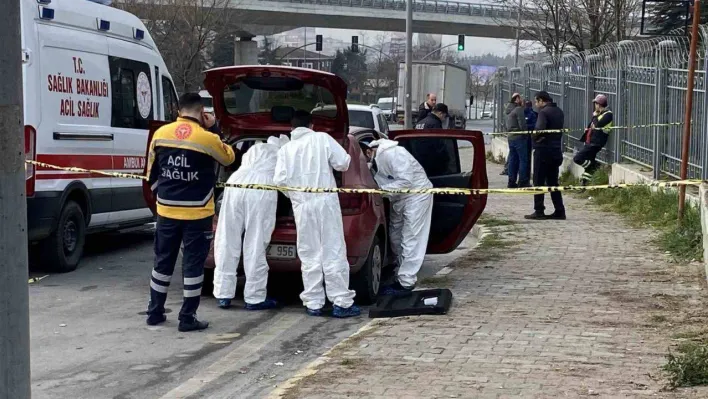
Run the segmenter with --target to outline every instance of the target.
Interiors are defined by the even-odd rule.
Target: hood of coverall
[[[278,144],[271,144],[271,140],[270,137],[267,143],[256,144],[247,151],[243,157],[241,167],[233,175],[244,173],[247,171],[255,171],[255,172],[273,175],[277,159],[277,153],[280,147]],[[278,137],[272,137],[273,142],[279,142]]]
[[[375,158],[379,156],[383,152],[396,147],[399,145],[398,141],[391,140],[385,139],[379,139],[373,141],[369,143],[369,147],[374,148],[378,148]]]

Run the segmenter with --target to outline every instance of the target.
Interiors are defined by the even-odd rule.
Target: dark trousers
[[[158,316],[165,313],[164,307],[170,282],[182,242],[184,244],[182,269],[183,274],[184,294],[183,305],[179,314],[179,320],[189,323],[195,319],[197,310],[199,306],[204,274],[204,265],[210,249],[211,241],[213,237],[212,226],[213,217],[197,220],[178,220],[158,216],[157,220],[154,246],[155,254],[155,262],[150,285],[150,301],[147,312],[149,316]]]
[[[596,160],[597,154],[601,151],[602,147],[585,144],[583,148],[579,151],[578,151],[574,157],[574,162],[579,165],[585,169],[584,177],[589,178],[599,168],[600,164]]]
[[[531,167],[529,158],[530,154],[528,146],[528,137],[517,137],[509,140],[508,173],[508,188],[522,187],[526,187],[530,186],[531,172],[530,167]]]
[[[533,180],[534,186],[559,186],[559,169],[563,161],[563,156],[560,149],[541,148],[537,148],[534,153]],[[565,214],[565,210],[562,198],[561,192],[552,192],[550,194],[556,213],[561,214]],[[539,213],[543,213],[545,209],[544,202],[544,198],[545,194],[536,194],[534,197],[534,210]]]

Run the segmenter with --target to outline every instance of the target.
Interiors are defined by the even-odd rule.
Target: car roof
[[[368,111],[375,112],[381,109],[377,107],[372,107],[369,105],[351,104],[347,104],[347,106],[348,110],[361,111]]]

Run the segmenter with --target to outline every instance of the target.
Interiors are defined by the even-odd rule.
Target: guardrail
[[[413,2],[415,12],[472,16],[516,20],[519,12],[514,8],[502,6],[486,4],[465,3],[453,1],[417,0]],[[350,7],[372,9],[377,9],[397,11],[406,11],[406,0],[259,0],[262,1],[284,3]]]

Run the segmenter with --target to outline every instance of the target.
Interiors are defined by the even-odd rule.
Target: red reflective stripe
[[[100,170],[133,170],[145,168],[145,156],[121,155],[87,155],[65,154],[37,154],[37,161],[63,167],[76,167],[85,169]],[[38,167],[38,170],[53,170],[49,168]]]
[[[36,180],[66,180],[71,179],[69,180],[92,178],[109,178],[111,177],[99,174],[79,173],[64,174],[58,173],[54,173],[50,174],[40,174],[36,175]]]

